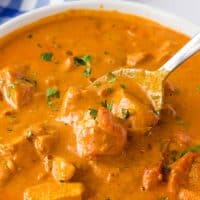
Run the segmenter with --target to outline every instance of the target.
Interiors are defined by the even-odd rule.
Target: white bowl
[[[63,3],[55,5],[43,7],[32,11],[17,17],[7,22],[0,26],[0,38],[13,31],[19,28],[29,24],[38,20],[42,18],[62,12],[71,9],[82,9],[111,10],[115,10],[123,13],[127,13],[136,15],[151,19],[159,23],[175,30],[183,33],[191,37],[195,34],[200,31],[200,27],[180,18],[159,10],[139,3],[116,0],[85,0],[83,1],[70,1]]]

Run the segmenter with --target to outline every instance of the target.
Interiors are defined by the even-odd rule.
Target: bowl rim
[[[75,1],[71,0],[71,1],[64,2],[52,5],[48,5],[43,7],[32,10],[26,13],[20,15],[0,25],[0,38],[1,38],[14,31],[18,29],[31,24],[43,18],[56,14],[69,10],[74,9],[87,9],[113,11],[118,11],[122,13],[126,13],[131,14],[152,20],[171,29],[189,36],[191,37],[200,31],[200,27],[180,17],[150,6],[143,3],[129,1],[119,0],[85,0],[83,1],[79,0]]]

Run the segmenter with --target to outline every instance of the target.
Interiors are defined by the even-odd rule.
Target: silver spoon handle
[[[168,75],[187,59],[200,50],[200,33],[198,33],[198,34],[194,36],[192,40],[191,40],[182,48],[169,60],[158,70],[160,71],[164,71],[168,73],[165,75]]]

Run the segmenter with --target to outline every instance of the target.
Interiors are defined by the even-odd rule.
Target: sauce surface
[[[200,98],[200,79],[199,75],[200,59],[200,54],[195,55],[170,76],[165,88],[165,102],[161,116],[157,116],[153,111],[151,106],[134,81],[123,78],[117,80],[111,72],[122,66],[155,70],[168,60],[172,55],[188,41],[188,37],[146,19],[114,12],[79,10],[73,10],[40,21],[30,26],[13,33],[6,38],[1,39],[0,54],[0,183],[1,199],[13,200],[24,199],[38,200],[43,199],[81,199],[102,200],[135,199],[139,200],[200,199],[200,167],[198,159],[198,153],[200,141],[199,128]],[[91,90],[87,89],[88,85],[103,74],[108,74],[108,82],[105,87],[97,85]],[[45,192],[50,190],[50,196],[45,196]]]

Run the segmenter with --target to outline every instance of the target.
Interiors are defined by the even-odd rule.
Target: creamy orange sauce
[[[27,129],[39,123],[45,123],[55,126],[57,134],[55,143],[50,151],[51,156],[59,156],[75,166],[75,172],[68,182],[81,182],[85,188],[81,199],[110,200],[125,199],[153,200],[168,197],[168,181],[162,181],[151,189],[147,190],[143,188],[142,179],[145,168],[156,165],[162,160],[162,149],[167,143],[181,133],[190,137],[189,143],[176,147],[178,152],[200,143],[199,129],[200,95],[199,87],[200,83],[199,73],[200,61],[200,54],[196,55],[186,62],[168,78],[175,90],[166,89],[165,102],[174,108],[176,113],[174,117],[168,109],[163,111],[158,124],[146,134],[128,133],[127,140],[123,150],[114,155],[99,156],[94,158],[82,157],[77,154],[76,139],[72,126],[56,120],[60,114],[66,91],[71,87],[80,87],[84,89],[95,79],[125,65],[132,67],[153,70],[157,69],[165,62],[181,47],[188,41],[188,37],[148,20],[139,17],[112,12],[80,10],[64,13],[41,20],[32,25],[15,32],[5,38],[1,38],[0,55],[0,70],[12,68],[18,70],[24,68],[28,69],[28,73],[32,80],[37,81],[37,85],[30,100],[25,104],[14,110],[2,96],[0,103],[0,144],[8,144],[25,134]],[[0,185],[1,199],[13,200],[23,199],[24,191],[29,187],[48,182],[58,184],[51,173],[46,172],[40,154],[35,160],[33,155],[24,154],[31,159],[24,158],[20,162],[25,163],[25,167],[19,164],[6,181]],[[73,62],[74,57],[79,57],[85,55],[91,55],[90,66],[92,70],[88,78],[82,74],[87,66],[72,66],[69,62]],[[189,182],[179,187],[196,192],[200,189],[199,173],[195,172]],[[94,107],[94,100],[97,104],[96,109],[100,106],[101,100],[91,95],[88,101],[77,101],[76,109]],[[52,98],[53,104],[48,104],[47,90],[52,87],[56,88],[60,92],[60,97]],[[123,79],[115,83],[118,85],[123,84],[131,91],[135,88],[127,81]],[[44,53],[51,53],[50,58],[44,58]],[[118,98],[110,96],[107,100]],[[5,172],[0,170],[0,174]]]

